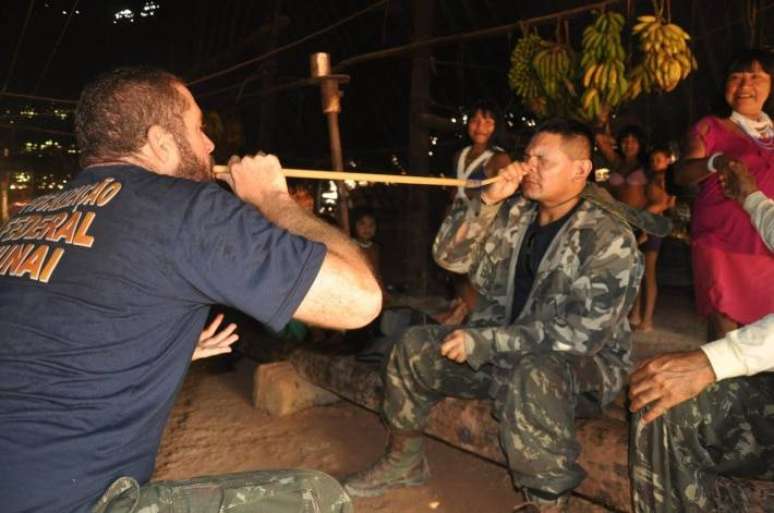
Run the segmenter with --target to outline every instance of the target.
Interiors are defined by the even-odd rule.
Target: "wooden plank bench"
[[[577,436],[583,450],[579,461],[587,473],[587,477],[575,491],[578,495],[616,511],[631,513],[631,497],[628,470],[628,427],[625,410],[619,406],[594,419],[579,419],[576,424]],[[445,398],[434,408],[425,431],[430,436],[504,466],[506,462],[499,444],[498,425],[491,415],[491,401]],[[367,409],[379,412],[384,387],[377,367],[354,360],[354,356],[333,356],[300,349],[293,353],[290,359],[297,372],[305,379]],[[774,513],[774,482],[744,481],[750,490],[754,505],[752,510],[756,513]]]

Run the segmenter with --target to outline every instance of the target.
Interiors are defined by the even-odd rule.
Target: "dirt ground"
[[[242,359],[233,370],[224,371],[217,361],[195,363],[186,379],[164,434],[153,479],[183,479],[195,476],[275,468],[308,468],[321,470],[339,478],[362,468],[381,455],[386,432],[376,415],[350,403],[342,402],[326,407],[318,407],[280,418],[267,417],[254,409],[250,401],[251,379],[254,364]],[[433,477],[426,486],[393,491],[380,498],[355,499],[356,512],[445,513],[509,513],[522,499],[512,488],[507,471],[501,467],[431,439],[427,447]],[[606,511],[576,499],[572,510],[576,513],[598,513]]]
[[[196,362],[187,376],[168,424],[158,456],[154,479],[182,479],[203,475],[276,468],[308,468],[321,470],[339,478],[365,467],[379,456],[384,446],[385,431],[375,414],[346,402],[314,408],[284,417],[274,418],[259,413],[251,404],[252,376],[256,364],[244,357],[227,370],[222,360],[214,359]],[[397,513],[510,513],[522,496],[513,490],[507,471],[499,466],[437,441],[429,440],[428,451],[433,479],[425,486],[393,491],[380,498],[355,499],[356,512]],[[655,330],[648,333],[636,332],[634,336],[634,357],[640,359],[656,353],[694,348],[703,342],[705,325],[693,312],[690,289],[664,287],[659,297]],[[576,497],[571,508],[572,513],[601,513],[608,511]]]

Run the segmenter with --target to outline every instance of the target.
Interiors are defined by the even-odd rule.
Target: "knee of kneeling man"
[[[561,355],[554,353],[546,354],[529,354],[525,355],[515,364],[511,374],[511,382],[521,388],[524,387],[529,388],[538,387],[543,388],[550,383],[553,388],[559,383],[566,381],[565,376],[566,372],[566,362]]]

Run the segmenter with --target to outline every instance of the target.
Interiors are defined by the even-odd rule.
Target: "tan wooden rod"
[[[282,171],[285,177],[327,180],[347,180],[386,183],[437,186],[461,186],[467,188],[479,188],[498,181],[500,177],[495,177],[482,180],[433,177],[376,173],[354,172],[339,172],[319,170],[289,169],[283,167]],[[215,165],[212,170],[216,176],[229,173],[227,166]]]

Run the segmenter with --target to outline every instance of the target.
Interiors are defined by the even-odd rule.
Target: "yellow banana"
[[[586,71],[582,79],[582,83],[584,87],[588,88],[590,85],[592,77],[594,74],[598,66],[597,64],[593,64],[593,65],[586,69]]]

